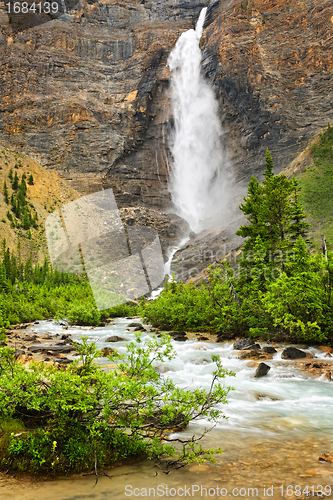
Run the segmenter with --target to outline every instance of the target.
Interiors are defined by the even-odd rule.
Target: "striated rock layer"
[[[332,74],[333,1],[329,0],[290,1],[284,0],[194,0],[104,0],[100,2],[79,2],[71,13],[53,20],[44,16],[44,22],[30,29],[9,22],[5,4],[0,5],[0,142],[33,156],[45,166],[62,174],[82,193],[94,192],[105,187],[113,187],[119,204],[123,206],[143,205],[153,209],[166,209],[170,204],[168,185],[168,151],[166,137],[170,126],[169,73],[165,66],[167,58],[181,32],[193,27],[202,7],[210,5],[201,44],[204,53],[203,70],[213,85],[220,104],[221,123],[225,132],[224,139],[238,181],[246,184],[252,174],[259,175],[263,169],[264,149],[269,148],[278,171],[285,167],[333,117],[332,103],[333,95]]]

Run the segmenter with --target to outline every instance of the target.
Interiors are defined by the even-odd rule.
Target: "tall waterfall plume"
[[[212,88],[201,72],[202,53],[199,46],[204,24],[207,8],[203,8],[201,12],[195,30],[191,29],[181,35],[169,56],[167,64],[171,72],[172,102],[174,125],[169,137],[169,144],[172,156],[170,174],[169,187],[174,205],[178,214],[188,222],[192,230],[197,231],[209,227],[218,222],[223,222],[228,203],[227,174],[227,163],[222,145],[222,130],[218,114],[218,104]]]

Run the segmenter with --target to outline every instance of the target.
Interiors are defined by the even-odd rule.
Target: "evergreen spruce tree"
[[[31,223],[29,215],[27,208],[25,208],[24,211],[23,215],[22,226],[24,230],[29,230],[31,225]]]
[[[247,196],[239,207],[247,218],[248,224],[240,227],[236,234],[246,238],[241,259],[241,269],[244,273],[247,268],[247,276],[254,278],[255,274],[250,270],[258,265],[258,248],[260,248],[260,266],[261,270],[265,269],[266,280],[275,275],[278,270],[284,271],[284,264],[288,259],[288,251],[292,249],[298,234],[304,238],[308,224],[304,222],[305,216],[299,200],[299,187],[297,181],[289,180],[282,174],[275,176],[273,172],[274,167],[269,150],[266,150],[264,180],[261,185],[253,176],[249,184]]]
[[[306,222],[305,223],[306,216],[304,212],[303,207],[300,201],[300,190],[301,192],[300,182],[294,177],[292,177],[292,197],[291,197],[289,210],[288,219],[289,224],[287,229],[289,234],[289,239],[292,241],[296,241],[299,236],[306,239],[308,232],[309,227],[312,225]],[[308,242],[310,240],[305,240]]]
[[[19,180],[16,170],[15,173],[14,178],[12,184],[12,188],[15,192],[18,189],[19,185]]]
[[[6,181],[4,181],[4,193],[5,203],[8,204],[9,204],[9,200],[8,189],[6,183]]]
[[[263,187],[253,175],[248,185],[247,197],[244,198],[244,203],[241,204],[239,208],[247,217],[249,224],[240,227],[236,234],[248,239],[246,241],[244,245],[244,250],[251,250],[254,246],[257,236],[264,236],[263,213],[262,213],[264,201],[264,191]]]
[[[265,180],[267,180],[273,177],[274,176],[273,171],[274,166],[273,163],[270,152],[267,148],[266,150],[265,155],[265,163],[266,169],[264,173]]]
[[[34,183],[33,175],[31,173],[28,179],[28,183],[29,185],[33,185]]]

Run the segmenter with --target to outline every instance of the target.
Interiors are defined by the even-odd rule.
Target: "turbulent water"
[[[172,157],[169,186],[177,213],[189,223],[192,230],[197,231],[224,220],[228,203],[229,191],[227,177],[227,165],[222,146],[222,131],[218,114],[218,104],[211,87],[202,74],[201,69],[202,54],[199,45],[207,9],[203,8],[195,28],[182,33],[168,59],[168,64],[172,77],[172,103],[174,122],[174,127],[169,139]]]
[[[102,475],[96,487],[94,476],[21,486],[22,482],[15,482],[0,478],[0,492],[6,500],[111,500],[139,497],[134,495],[124,494],[138,487],[141,495],[141,488],[155,488],[155,498],[184,498],[181,492],[174,495],[157,495],[157,486],[165,493],[165,488],[178,488],[197,486],[212,489],[210,496],[195,490],[194,498],[215,498],[239,496],[246,499],[254,498],[265,499],[297,498],[297,496],[286,495],[286,486],[291,485],[293,489],[298,485],[314,487],[314,491],[320,491],[320,486],[333,485],[333,464],[319,463],[318,458],[321,453],[326,453],[333,450],[333,394],[332,383],[324,379],[315,379],[304,372],[299,371],[289,362],[281,359],[282,346],[278,346],[278,351],[272,360],[266,362],[272,367],[267,376],[257,379],[253,377],[255,368],[248,365],[248,361],[238,359],[231,343],[200,342],[193,338],[185,342],[171,341],[178,355],[175,359],[162,365],[155,365],[157,369],[183,387],[194,389],[198,387],[209,388],[215,365],[211,359],[211,354],[220,354],[224,368],[233,370],[237,376],[225,378],[225,384],[236,388],[228,395],[228,403],[222,408],[229,420],[223,419],[202,440],[202,446],[215,448],[222,446],[225,450],[214,465],[193,465],[166,475],[147,461],[138,464],[128,465],[108,471],[110,478]],[[98,347],[113,346],[122,354],[126,349],[126,341],[111,344],[104,341],[111,335],[117,335],[129,340],[135,340],[133,329],[127,326],[134,320],[122,318],[107,327],[89,328],[70,327],[67,331],[73,340],[79,340],[83,336],[96,343]],[[64,333],[63,327],[48,320],[29,328],[29,333],[59,335]],[[213,425],[203,420],[191,426],[179,436],[198,434]],[[311,346],[309,350],[318,359],[324,359],[325,353]],[[97,362],[106,368],[110,365],[107,359],[101,357]],[[274,485],[274,495],[267,495],[264,489]],[[258,488],[258,495],[247,494],[249,488]],[[246,488],[246,494],[235,494],[236,489]],[[147,332],[143,337],[150,337],[151,333]]]

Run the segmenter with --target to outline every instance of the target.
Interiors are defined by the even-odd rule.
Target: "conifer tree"
[[[289,180],[282,174],[275,176],[273,172],[274,167],[269,151],[266,150],[264,180],[261,185],[253,176],[249,184],[247,196],[239,207],[247,218],[248,224],[240,227],[236,233],[246,239],[244,246],[241,268],[247,270],[247,275],[251,274],[251,268],[258,267],[258,255],[250,255],[249,252],[258,253],[258,241],[260,241],[260,268],[266,267],[268,277],[274,268],[284,271],[284,264],[287,259],[287,253],[293,246],[297,236],[305,236],[308,224],[304,222],[305,215],[299,200],[299,186],[297,181]]]
[[[8,187],[7,189],[6,181],[4,181],[4,193],[5,203],[8,204],[9,202]]]
[[[273,163],[270,152],[267,148],[265,154],[265,163],[266,169],[264,173],[265,180],[269,180],[268,179],[273,177],[274,176],[273,171],[274,166]]]
[[[15,173],[14,178],[12,184],[12,188],[15,192],[17,190],[19,185],[19,181],[18,176],[16,170]]]
[[[306,216],[304,212],[303,207],[300,201],[300,190],[301,192],[300,182],[293,176],[291,181],[292,183],[292,196],[290,201],[290,205],[288,217],[288,227],[289,239],[292,241],[296,241],[299,236],[306,239],[308,233],[308,229],[312,225],[306,222],[305,223]]]
[[[262,214],[264,199],[264,192],[263,187],[253,175],[248,185],[247,197],[244,198],[244,203],[241,204],[239,208],[247,217],[249,224],[240,227],[236,234],[248,239],[245,241],[244,250],[248,250],[252,249],[255,243],[257,236],[263,236],[264,229],[263,224],[263,214]]]
[[[28,230],[30,228],[31,224],[31,223],[28,211],[27,212],[27,208],[25,208],[24,211],[23,215],[22,226],[24,230]]]

